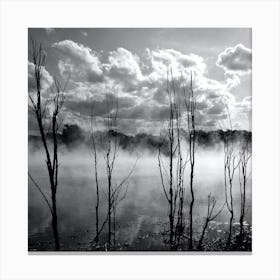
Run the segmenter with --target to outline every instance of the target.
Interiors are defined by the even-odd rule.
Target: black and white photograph
[[[254,191],[252,184],[252,71],[252,28],[76,28],[28,28],[28,60],[25,67],[28,72],[28,88],[25,92],[28,109],[28,241],[29,252],[121,252],[210,252],[225,252],[229,254],[251,252],[254,241],[252,217],[252,195]]]

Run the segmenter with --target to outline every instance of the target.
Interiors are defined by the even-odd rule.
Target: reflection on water
[[[138,160],[136,167],[129,181],[128,191],[126,197],[118,206],[116,219],[117,229],[116,240],[126,250],[163,250],[168,249],[162,241],[164,229],[167,219],[167,203],[161,185],[156,155],[143,154]],[[57,196],[58,216],[58,222],[62,250],[91,250],[95,232],[95,189],[93,173],[93,162],[89,152],[81,149],[75,152],[64,152],[60,157],[59,183]],[[224,203],[223,169],[223,152],[198,151],[195,170],[195,192],[196,198],[194,211],[196,224],[200,226],[195,229],[198,234],[201,230],[201,222],[207,210],[207,196],[209,192],[217,198],[217,208]],[[28,206],[29,250],[53,250],[53,243],[51,224],[51,217],[47,206],[38,191],[33,186],[29,180],[28,196],[29,200]],[[29,171],[45,193],[50,194],[48,178],[44,161],[43,154],[39,152],[29,154]],[[134,164],[136,157],[123,153],[119,153],[114,174],[115,182],[120,182]],[[100,224],[104,220],[106,211],[106,199],[105,195],[106,181],[104,174],[100,174],[101,195],[100,218]],[[247,213],[245,219],[251,225],[251,182],[249,178],[247,193]],[[239,187],[237,174],[235,181],[234,190],[236,218],[238,219],[239,211]],[[225,229],[221,228],[221,232],[226,229],[229,217],[226,208],[216,221],[224,225]],[[185,180],[187,189],[186,198],[186,205],[188,201],[188,179],[187,174]],[[184,215],[187,219],[187,204]],[[104,170],[103,166],[99,167]]]

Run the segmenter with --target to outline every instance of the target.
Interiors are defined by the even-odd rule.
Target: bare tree
[[[177,189],[174,183],[174,159],[176,151],[175,126],[176,107],[175,102],[175,93],[176,95],[174,80],[172,76],[172,71],[171,74],[171,84],[169,78],[169,71],[167,71],[167,92],[169,104],[169,118],[167,131],[168,153],[168,172],[162,160],[161,151],[161,147],[159,148],[158,157],[158,161],[161,179],[161,181],[165,196],[167,200],[169,208],[168,214],[169,220],[169,240],[170,248],[173,249],[174,243],[174,221],[175,211],[177,199],[177,195],[176,191]],[[163,171],[168,181],[168,191],[164,181]]]
[[[92,148],[94,160],[93,162],[94,166],[94,175],[96,191],[96,196],[95,213],[96,233],[95,238],[95,240],[98,244],[99,240],[100,233],[99,224],[99,206],[100,200],[99,189],[98,170],[98,169],[97,148],[94,135],[94,120],[95,122],[94,115],[94,108],[92,105],[91,120],[91,138]]]
[[[176,242],[177,247],[180,245],[181,239],[184,233],[185,228],[184,215],[184,207],[185,193],[184,180],[185,170],[186,166],[189,161],[189,155],[184,156],[182,150],[182,126],[181,109],[180,102],[181,104],[181,99],[179,94],[177,94],[176,103],[176,108],[175,112],[177,140],[177,150],[176,154],[177,158],[176,175],[176,183],[178,195],[178,203],[177,220],[175,232]],[[183,96],[185,96],[185,88],[183,85]],[[182,76],[182,83],[184,86],[184,80]]]
[[[188,147],[190,166],[190,184],[191,200],[189,208],[189,218],[190,222],[189,229],[189,250],[193,250],[193,209],[195,200],[194,189],[194,178],[195,156],[195,149],[196,133],[195,120],[196,100],[194,95],[193,84],[193,76],[191,72],[191,79],[190,83],[189,94],[186,93],[185,86],[184,89],[185,103],[187,111],[187,120],[188,140],[189,144],[188,142],[189,147]]]
[[[168,122],[167,133],[164,139],[168,145],[168,164],[163,163],[163,158],[161,152],[161,147],[159,147],[158,156],[158,163],[160,172],[161,182],[166,199],[168,203],[169,231],[169,242],[171,250],[174,250],[179,244],[184,231],[183,208],[185,191],[184,193],[184,173],[187,161],[188,160],[183,160],[181,145],[181,123],[180,100],[179,95],[176,89],[175,81],[173,76],[172,69],[167,71],[167,91],[169,106],[169,118]],[[175,219],[177,213],[177,221],[175,226]]]
[[[116,97],[115,109],[109,112],[105,121],[106,133],[105,153],[104,157],[106,165],[108,193],[107,192],[108,208],[107,212],[108,216],[108,237],[107,241],[110,249],[111,244],[112,230],[112,220],[113,198],[112,174],[115,166],[115,162],[118,146],[118,141],[117,137],[114,137],[114,133],[117,126],[118,105],[118,101]],[[110,104],[107,104],[108,109]]]
[[[236,158],[236,156],[232,147],[230,149],[229,146],[228,139],[227,139],[225,144],[224,155],[224,183],[225,195],[226,205],[228,210],[230,214],[229,228],[229,232],[227,242],[227,247],[229,248],[231,243],[232,233],[232,228],[234,216],[234,209],[233,188],[233,181],[235,172],[238,167],[239,163]]]
[[[176,190],[178,193],[178,202],[177,221],[175,230],[176,246],[180,245],[181,238],[183,235],[185,226],[184,223],[183,211],[184,203],[185,192],[184,185],[184,173],[187,161],[188,160],[184,161],[183,159],[181,143],[181,123],[180,108],[180,104],[178,101],[177,105],[178,104],[176,112],[176,126],[177,134],[177,156],[176,177],[176,186],[177,186]]]
[[[241,152],[240,153],[239,157],[240,157],[239,171],[239,175],[240,195],[240,216],[239,220],[240,224],[240,231],[237,246],[242,242],[244,233],[244,224],[243,226],[244,221],[246,206],[246,189],[247,181],[249,176],[248,171],[248,164],[251,157],[251,153],[249,152],[248,143],[247,143],[245,147],[243,147]]]
[[[41,141],[42,141],[46,157],[46,162],[49,178],[51,193],[51,203],[41,190],[40,192],[46,201],[48,201],[48,206],[52,216],[52,226],[55,243],[55,250],[60,250],[60,244],[59,240],[57,210],[56,198],[58,182],[58,171],[59,167],[58,160],[58,134],[60,126],[58,122],[59,113],[61,112],[65,98],[64,92],[67,85],[68,80],[63,87],[55,77],[54,82],[54,87],[52,90],[52,110],[49,122],[49,129],[46,128],[46,112],[48,101],[42,102],[42,75],[46,57],[41,44],[37,45],[36,41],[32,41],[32,56],[34,67],[34,76],[36,83],[36,93],[34,97],[30,92],[29,94],[29,98],[32,107],[35,114],[40,134]],[[48,142],[48,130],[50,130],[51,139]],[[30,173],[29,176],[34,184],[36,184]],[[37,183],[37,190],[39,187]]]
[[[225,102],[225,105],[227,113],[230,126],[230,131],[226,131],[225,133],[224,146],[224,181],[225,199],[226,205],[228,210],[230,214],[229,229],[228,237],[226,245],[228,249],[230,248],[231,244],[232,234],[232,230],[234,215],[234,208],[233,187],[233,183],[235,172],[238,167],[240,162],[237,158],[236,153],[234,149],[234,144],[230,138],[230,137],[233,132],[233,128],[230,114],[229,109],[227,104]]]
[[[107,192],[105,192],[107,203],[107,214],[100,228],[99,221],[100,189],[100,186],[98,176],[99,171],[98,162],[98,156],[97,145],[94,133],[96,126],[94,115],[94,109],[92,106],[91,121],[91,138],[94,161],[94,174],[96,190],[96,203],[95,207],[96,229],[95,241],[99,242],[101,232],[106,224],[108,225],[107,239],[106,248],[111,250],[113,244],[116,248],[116,223],[117,207],[121,201],[123,201],[127,193],[128,187],[128,181],[136,166],[138,158],[136,160],[132,168],[126,177],[124,177],[120,183],[113,182],[113,173],[115,166],[119,145],[117,135],[118,104],[118,98],[113,95],[111,99],[107,101],[108,115],[104,118],[105,124],[105,136],[102,140],[101,148],[106,168],[107,186]],[[113,236],[113,242],[111,241]]]
[[[199,241],[197,248],[198,250],[202,250],[203,248],[203,242],[205,234],[206,231],[209,223],[210,222],[216,219],[218,216],[222,211],[225,205],[225,202],[223,205],[214,215],[213,212],[216,206],[216,201],[215,197],[211,196],[211,192],[208,196],[207,212],[203,228]]]

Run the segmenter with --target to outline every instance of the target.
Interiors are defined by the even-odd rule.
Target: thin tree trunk
[[[110,247],[111,244],[111,217],[112,207],[111,188],[111,175],[109,175],[108,178],[108,243]]]
[[[195,105],[196,107],[193,90],[193,85],[192,76],[191,78],[191,85],[189,101],[188,123],[189,137],[189,148],[191,169],[190,176],[190,183],[191,199],[189,211],[190,221],[190,226],[189,233],[190,231],[189,246],[189,250],[193,250],[193,209],[195,200],[194,191],[193,180],[194,182],[194,177],[195,155],[195,114]]]
[[[197,249],[200,250],[202,249],[203,240],[205,235],[205,232],[208,226],[209,221],[207,218],[206,221],[204,225],[202,233],[200,237]]]
[[[114,205],[113,208],[113,233],[114,231],[113,238],[114,250],[116,250],[116,205]]]
[[[173,244],[174,228],[173,208],[173,134],[172,136],[173,132],[172,130],[171,135],[170,148],[170,185],[169,189],[170,201],[170,211],[169,215],[170,229],[170,240],[169,240],[171,248],[172,248]],[[174,120],[170,121],[173,122],[173,121]]]
[[[52,223],[53,232],[55,243],[55,248],[58,252],[60,249],[60,245],[59,238],[58,227],[57,216],[56,201],[56,197],[54,194],[52,197],[52,210],[53,208]]]
[[[41,139],[45,152],[46,158],[46,162],[49,178],[51,193],[51,204],[43,193],[44,192],[40,191],[44,198],[47,202],[52,216],[52,228],[54,237],[55,245],[55,249],[58,250],[60,249],[57,217],[56,198],[58,181],[58,143],[57,139],[58,129],[58,125],[57,121],[58,115],[63,105],[65,96],[61,94],[61,89],[63,93],[66,88],[68,81],[65,84],[63,90],[58,80],[54,79],[56,93],[54,94],[53,101],[54,109],[51,120],[50,124],[52,131],[52,138],[53,150],[52,159],[50,153],[49,144],[47,140],[47,133],[44,127],[45,114],[47,103],[45,103],[45,107],[42,111],[41,94],[41,90],[42,68],[43,70],[46,55],[44,53],[40,44],[38,49],[36,42],[32,40],[32,44],[33,50],[32,54],[34,66],[34,76],[36,83],[36,93],[35,97],[32,97],[32,94],[29,94],[29,99],[35,113],[37,121]]]
[[[190,218],[190,235],[189,246],[189,250],[192,250],[193,248],[193,212],[194,198],[193,181],[193,165],[191,168],[191,175],[190,184],[191,196],[191,200],[189,212]]]
[[[229,230],[229,231],[227,243],[227,248],[230,249],[232,235],[232,231],[233,217],[233,211],[231,211],[230,214]]]

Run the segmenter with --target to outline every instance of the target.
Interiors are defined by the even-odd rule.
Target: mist
[[[118,205],[116,218],[118,227],[117,234],[118,241],[133,250],[141,249],[144,237],[148,234],[162,234],[162,226],[167,222],[168,208],[161,183],[157,155],[146,148],[139,148],[131,152],[122,149],[118,150],[115,167],[113,174],[113,184],[120,183],[135,164],[135,167],[127,183],[127,191],[125,199]],[[59,170],[57,200],[61,246],[66,250],[90,250],[95,234],[95,204],[96,198],[92,150],[85,145],[75,145],[70,148],[64,145],[60,147],[59,158]],[[201,224],[207,212],[207,196],[210,192],[217,201],[217,207],[221,207],[225,201],[223,168],[224,158],[224,151],[222,145],[216,145],[214,149],[198,147],[196,153],[196,166],[194,176],[196,203],[194,209],[194,217],[197,225]],[[29,199],[29,247],[38,247],[37,241],[43,250],[48,250],[52,245],[49,240],[51,239],[51,218],[46,203],[29,179],[28,195]],[[44,151],[31,143],[29,147],[29,171],[45,193],[49,193],[48,173],[45,164]],[[107,181],[104,155],[99,149],[98,154],[98,162],[100,186],[100,218],[102,222],[106,217],[106,201]],[[235,213],[238,219],[240,203],[238,172],[234,176],[233,192]],[[247,185],[247,209],[245,221],[251,224],[251,177],[249,177]],[[186,189],[184,211],[184,217],[188,218],[189,192],[189,171],[187,166],[184,179]],[[146,238],[149,242],[145,246],[151,250],[165,250],[164,245],[156,239]],[[226,226],[229,216],[227,210],[223,209],[217,220]],[[187,142],[182,146],[187,148]],[[163,161],[169,161],[165,157]]]

